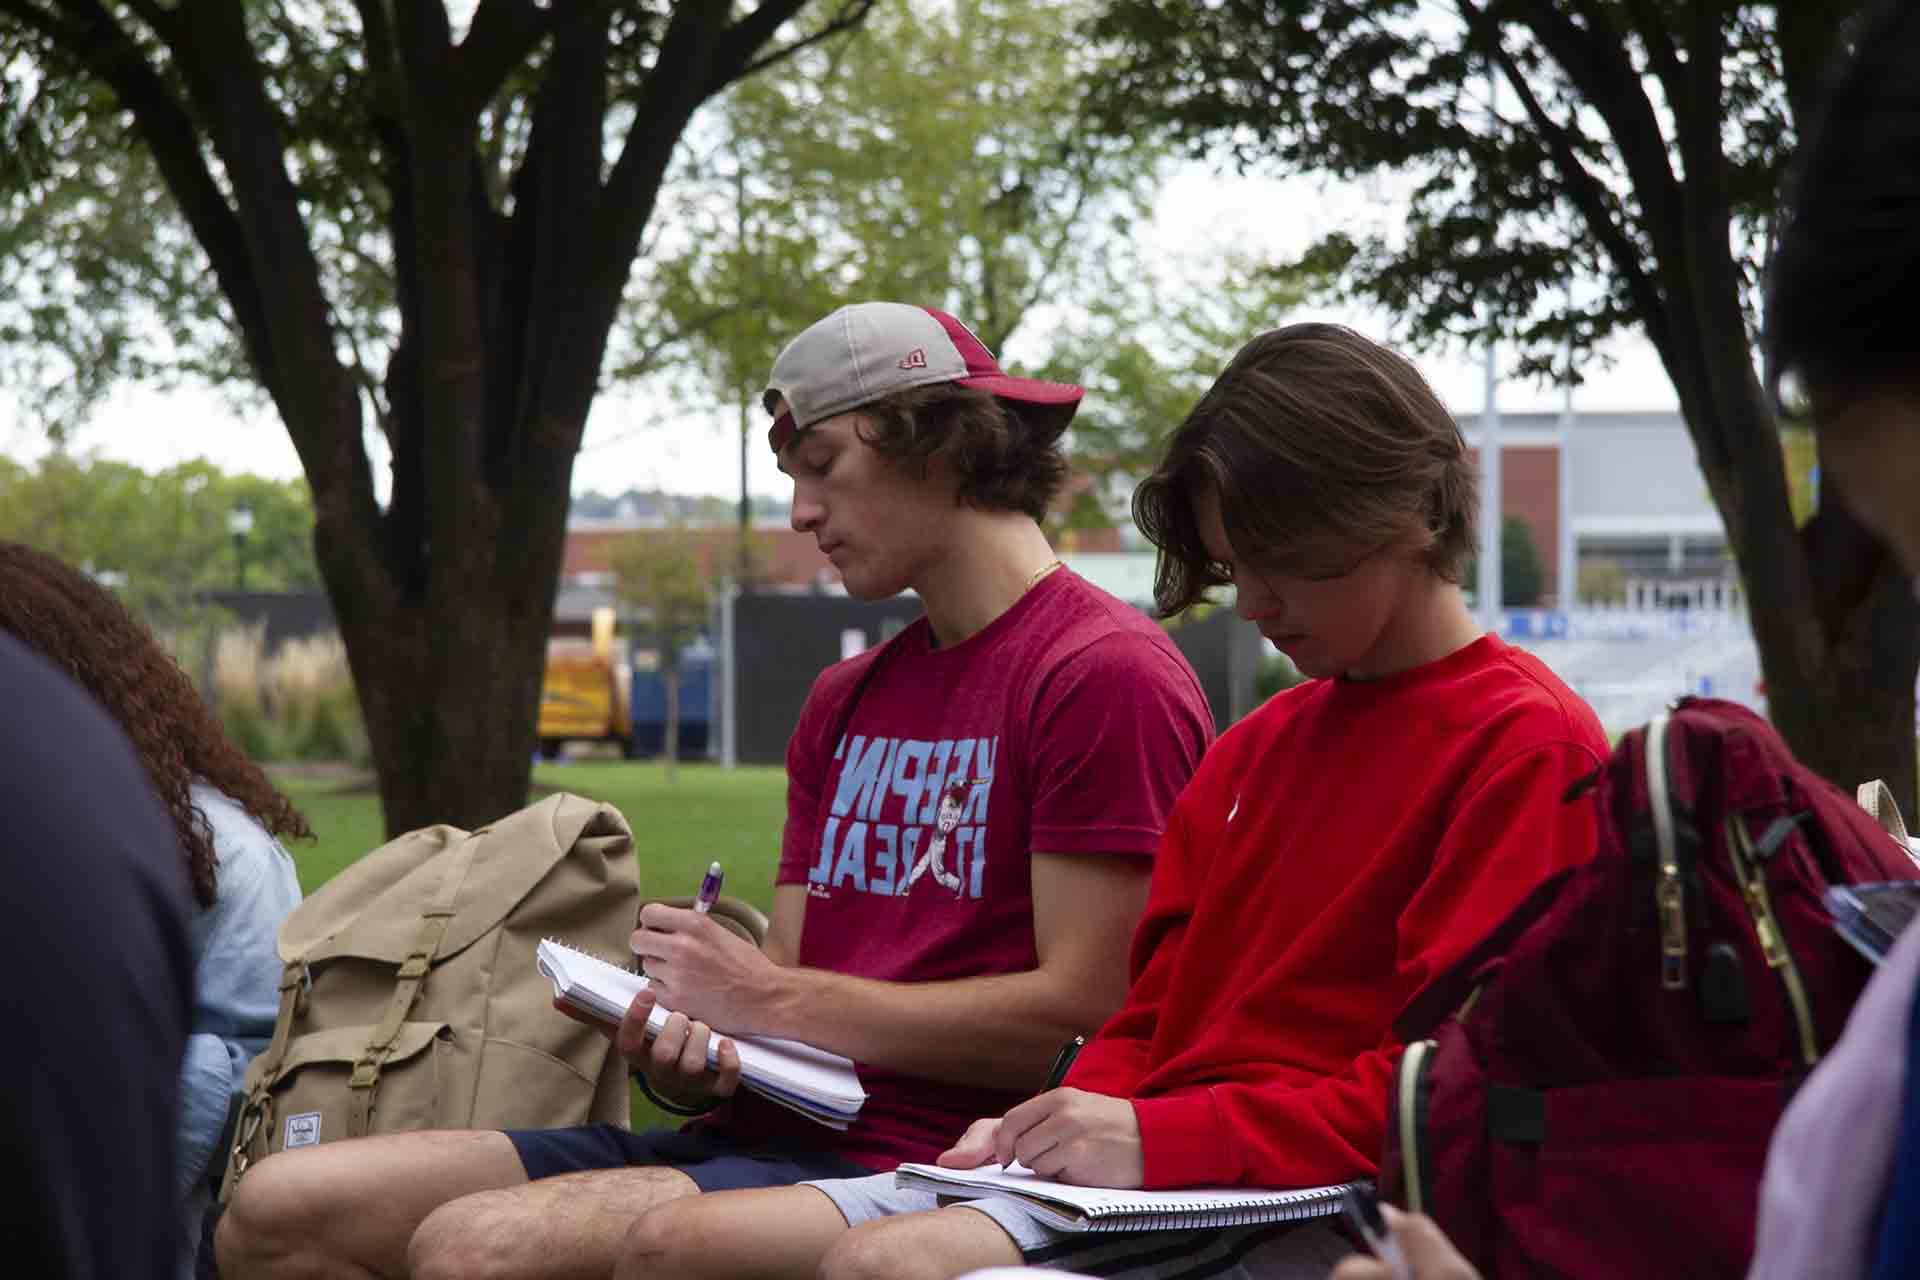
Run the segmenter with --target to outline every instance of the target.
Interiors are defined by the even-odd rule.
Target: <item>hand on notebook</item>
[[[646,1033],[648,1017],[657,999],[650,988],[637,994],[618,1030],[616,1042],[631,1068],[644,1074],[648,1087],[670,1102],[693,1106],[732,1095],[738,1087],[741,1065],[738,1051],[730,1040],[721,1038],[716,1053],[718,1070],[708,1069],[708,1048],[714,1033],[707,1023],[691,1020],[677,1011],[668,1016],[660,1032],[649,1039]]]
[[[779,1034],[768,1025],[767,1007],[783,973],[762,951],[702,913],[649,902],[641,911],[639,928],[632,934],[631,945],[662,1005],[740,1035]]]
[[[1049,1091],[1016,1106],[999,1119],[977,1120],[956,1144],[938,1157],[938,1165],[951,1168],[973,1168],[993,1161],[1008,1166],[1017,1160],[1035,1173],[1069,1184],[1136,1189],[1145,1180],[1138,1123],[1129,1100],[1064,1087]]]

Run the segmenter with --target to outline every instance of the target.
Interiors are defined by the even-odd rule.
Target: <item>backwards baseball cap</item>
[[[1016,404],[1063,408],[1068,419],[1084,394],[1080,386],[1008,376],[981,341],[956,318],[931,308],[891,302],[868,302],[842,307],[804,330],[785,347],[776,361],[763,397],[764,408],[776,414],[768,442],[777,455],[795,435],[819,422],[906,389],[948,383],[979,389]],[[787,411],[777,411],[783,398]]]

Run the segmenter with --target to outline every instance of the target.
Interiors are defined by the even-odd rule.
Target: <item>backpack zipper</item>
[[[1431,1213],[1426,1192],[1423,1143],[1426,1126],[1426,1097],[1422,1085],[1438,1042],[1433,1038],[1410,1042],[1404,1049],[1397,1079],[1398,1093],[1398,1122],[1407,1195],[1407,1209],[1413,1213]]]
[[[1655,892],[1661,939],[1661,983],[1666,990],[1680,990],[1686,987],[1687,947],[1684,890],[1669,796],[1666,755],[1667,713],[1655,715],[1646,728],[1644,747],[1649,803],[1658,852],[1658,879]]]
[[[1809,1070],[1817,1064],[1820,1055],[1808,997],[1799,968],[1771,903],[1763,867],[1756,856],[1748,829],[1738,814],[1729,814],[1726,820],[1726,841],[1732,865],[1753,922],[1755,933],[1768,966],[1779,974],[1797,1027],[1803,1061]]]

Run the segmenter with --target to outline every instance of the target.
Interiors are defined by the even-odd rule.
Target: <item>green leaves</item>
[[[1074,467],[1094,477],[1100,508],[1109,522],[1126,524],[1132,485],[1154,467],[1165,435],[1178,425],[1242,345],[1258,332],[1277,326],[1318,278],[1311,270],[1280,270],[1243,256],[1228,254],[1206,267],[1157,265],[1109,277],[1101,298],[1082,317],[1065,319],[1053,330],[1054,353],[1038,376],[1082,383],[1088,394],[1068,433]],[[1068,514],[1068,526],[1092,524],[1084,506]]]
[[[315,588],[320,584],[311,548],[313,517],[305,483],[226,475],[206,461],[193,461],[152,475],[125,463],[73,457],[55,451],[31,468],[0,459],[0,539],[32,544],[104,577],[155,626],[163,627],[193,610],[195,592],[233,587],[244,556],[246,585],[258,591]],[[243,547],[236,544],[228,518],[243,503],[254,517]]]
[[[617,539],[608,549],[617,598],[648,616],[643,628],[654,637],[662,663],[669,668],[677,664],[679,651],[693,640],[709,618],[710,578],[702,563],[700,542],[686,528],[672,527],[662,530],[636,533]]]
[[[936,7],[893,0],[876,8],[865,27],[829,48],[812,49],[738,86],[692,131],[674,187],[662,196],[674,231],[637,289],[627,374],[678,365],[721,401],[756,393],[776,351],[802,327],[845,302],[882,298],[939,305],[959,316],[999,353],[1044,303],[1078,302],[1096,294],[1115,241],[1100,226],[1145,215],[1160,150],[1126,140],[1087,138],[1073,115],[1080,75],[1091,65],[1075,27],[1089,12],[1083,0],[960,0]]]
[[[1522,374],[1566,373],[1566,345],[1580,357],[1622,325],[1643,321],[1659,346],[1668,273],[1685,273],[1678,185],[1700,180],[1699,196],[1723,187],[1739,269],[1754,278],[1791,128],[1773,5],[1731,4],[1702,33],[1669,22],[1664,5],[1530,0],[1483,8],[1469,0],[1438,6],[1405,0],[1230,0],[1199,6],[1180,0],[1108,0],[1094,29],[1116,49],[1094,95],[1094,117],[1110,132],[1159,129],[1199,150],[1224,150],[1241,164],[1356,178],[1391,170],[1412,181],[1407,217],[1392,234],[1331,237],[1309,251],[1302,263],[1338,269],[1337,285],[1390,311],[1414,340],[1434,345],[1497,335],[1520,346]],[[1570,281],[1581,282],[1579,310],[1565,301]],[[1689,111],[1712,113],[1689,134]],[[1701,47],[1675,47],[1683,33]]]

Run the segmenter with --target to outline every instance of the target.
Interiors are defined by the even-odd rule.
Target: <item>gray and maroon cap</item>
[[[776,361],[762,398],[766,410],[777,413],[768,440],[777,455],[795,435],[819,422],[906,389],[952,382],[985,391],[1006,402],[1058,409],[1069,419],[1084,394],[1081,386],[1008,376],[981,341],[957,319],[933,308],[890,302],[868,302],[842,307],[804,330],[785,347]],[[776,412],[782,398],[789,410]]]

